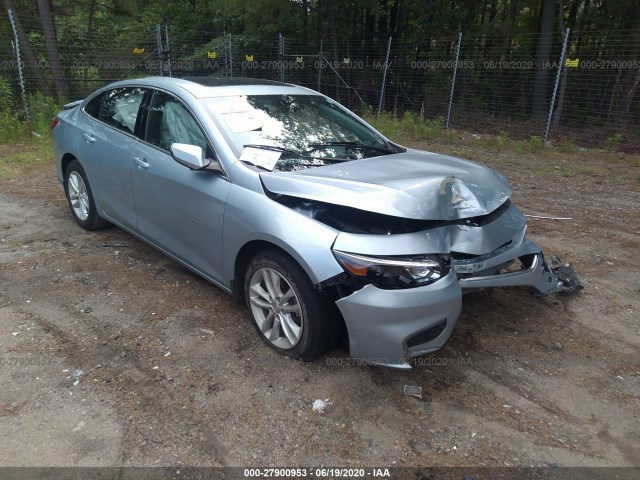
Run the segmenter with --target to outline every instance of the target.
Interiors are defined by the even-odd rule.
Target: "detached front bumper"
[[[574,270],[569,264],[563,264],[557,256],[551,257],[550,262],[546,262],[539,246],[525,238],[526,227],[520,233],[513,238],[508,243],[494,251],[487,254],[465,259],[454,259],[453,267],[460,277],[459,282],[463,292],[481,288],[492,288],[526,286],[532,287],[544,295],[562,292],[574,291],[582,287]],[[518,260],[520,268],[516,270],[509,270],[510,266]]]
[[[580,284],[571,266],[563,264],[555,257],[548,263],[537,245],[525,238],[526,229],[524,228],[506,244],[494,251],[484,255],[454,259],[451,272],[444,278],[430,285],[418,288],[385,290],[370,284],[336,302],[344,318],[349,335],[351,356],[365,363],[407,369],[411,368],[408,362],[410,358],[438,350],[446,343],[460,314],[463,292],[483,288],[531,286],[543,295],[565,291],[578,290]],[[515,271],[508,270],[514,263],[520,267]]]

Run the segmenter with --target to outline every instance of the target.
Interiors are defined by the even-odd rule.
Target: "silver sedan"
[[[311,360],[334,346],[341,335],[348,335],[351,355],[364,362],[409,369],[409,358],[437,350],[448,340],[461,311],[462,292],[485,287],[530,286],[544,294],[576,289],[580,286],[573,270],[556,259],[547,263],[539,247],[525,238],[526,218],[510,200],[511,190],[503,175],[478,164],[458,158],[405,148],[392,142],[335,101],[309,89],[281,83],[236,79],[183,80],[160,77],[118,82],[102,88],[83,100],[67,105],[52,124],[58,177],[63,185],[73,217],[82,228],[93,231],[113,223],[151,245],[246,304],[259,335],[273,349],[292,358]]]

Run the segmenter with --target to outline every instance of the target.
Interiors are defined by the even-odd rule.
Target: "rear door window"
[[[141,103],[146,90],[138,87],[126,87],[111,90],[106,92],[103,96],[99,119],[104,122],[120,130],[130,133],[134,133]]]

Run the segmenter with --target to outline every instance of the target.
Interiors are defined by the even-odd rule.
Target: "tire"
[[[245,273],[244,284],[246,303],[255,327],[264,342],[279,353],[288,357],[304,361],[311,361],[332,346],[336,339],[333,316],[327,298],[315,291],[307,276],[297,263],[287,256],[275,250],[268,250],[256,254],[250,261]],[[279,300],[273,302],[273,293]]]
[[[75,159],[68,164],[64,176],[64,189],[72,215],[78,224],[84,229],[90,231],[101,229],[109,225],[109,223],[98,215],[90,185],[85,172],[81,164]]]

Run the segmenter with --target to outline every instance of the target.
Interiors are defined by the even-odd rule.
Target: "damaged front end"
[[[348,191],[353,193],[360,188],[363,198],[378,198],[371,208],[355,208],[355,197],[326,195],[345,179],[303,177],[304,186],[283,181],[282,177],[263,178],[266,192],[272,199],[339,232],[332,248],[335,259],[344,268],[344,273],[320,283],[318,289],[333,288],[338,292],[336,304],[342,314],[348,331],[351,355],[367,363],[410,369],[409,359],[441,348],[449,338],[461,311],[463,293],[483,288],[529,286],[542,295],[579,290],[580,283],[572,267],[555,256],[546,261],[540,248],[526,238],[526,218],[509,199],[510,191],[504,179],[493,176],[495,196],[486,187],[477,195],[478,187],[455,176],[422,178],[411,186],[404,182],[402,190],[395,197],[389,183],[374,185],[377,193],[387,198],[389,214],[368,183],[354,183]],[[411,202],[407,192],[413,192],[416,201]]]
[[[531,287],[540,295],[577,291],[581,286],[572,266],[562,263],[556,256],[546,261],[539,247],[527,239],[524,218],[515,205],[509,205],[495,218],[490,218],[488,223],[475,219],[475,226],[458,224],[443,225],[430,230],[404,234],[377,236],[340,233],[333,248],[341,252],[363,251],[374,257],[392,251],[416,253],[427,243],[436,251],[449,251],[450,271],[436,281],[423,287],[388,289],[371,279],[361,289],[353,288],[337,302],[349,331],[351,355],[368,362],[408,368],[410,358],[438,350],[446,343],[460,314],[463,294],[482,288],[513,287]],[[489,249],[489,253],[479,253],[484,245]],[[354,281],[354,275],[350,274],[350,282]]]

